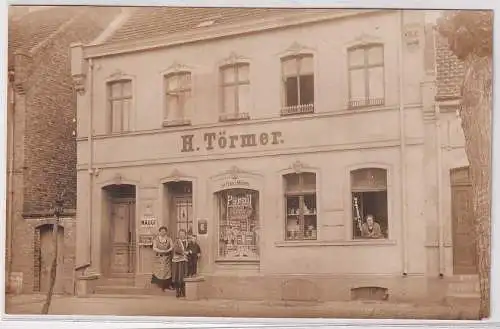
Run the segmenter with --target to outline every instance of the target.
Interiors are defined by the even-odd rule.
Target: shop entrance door
[[[184,229],[188,233],[196,234],[194,226],[193,209],[192,182],[182,181],[180,182],[171,182],[166,184],[168,202],[167,203],[167,211],[169,220],[168,221],[169,231],[172,238],[176,238],[180,229]]]
[[[133,273],[135,268],[135,200],[130,200],[123,199],[119,200],[113,200],[111,207],[111,221],[110,226],[111,232],[111,253],[110,272],[111,276],[119,274]]]

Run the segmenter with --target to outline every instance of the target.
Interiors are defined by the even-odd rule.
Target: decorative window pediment
[[[237,53],[233,51],[228,56],[224,58],[218,63],[219,67],[234,65],[239,63],[243,64],[244,63],[248,64],[250,63],[250,59]]]
[[[372,35],[364,33],[361,34],[353,38],[352,40],[345,44],[345,49],[347,50],[359,47],[365,47],[372,44],[383,44],[383,40],[379,37]]]
[[[280,58],[284,59],[288,57],[291,57],[303,55],[308,55],[313,56],[314,52],[315,54],[315,49],[311,47],[306,46],[296,41],[294,41],[291,45],[282,52],[279,55]]]

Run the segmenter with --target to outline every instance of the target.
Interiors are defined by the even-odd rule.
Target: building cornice
[[[182,155],[163,158],[158,157],[138,160],[129,160],[113,162],[101,162],[95,161],[94,165],[101,170],[124,168],[138,167],[160,165],[171,165],[191,163],[197,163],[209,161],[226,160],[234,160],[253,159],[267,157],[287,156],[313,154],[335,152],[358,151],[372,149],[389,149],[399,147],[400,143],[399,139],[387,139],[375,140],[371,139],[356,142],[314,146],[288,147],[272,150],[258,150],[241,153],[216,153],[208,155],[194,155],[190,156]],[[407,138],[406,146],[419,146],[423,145],[423,137]],[[88,164],[84,162],[77,165],[77,171],[81,171],[88,170]]]
[[[267,117],[253,118],[248,120],[229,122],[217,122],[202,124],[174,127],[170,127],[146,130],[141,130],[118,134],[97,134],[93,136],[93,140],[117,139],[133,136],[140,136],[160,134],[179,133],[183,133],[201,131],[207,129],[214,129],[240,126],[261,126],[265,124],[280,124],[284,122],[290,122],[305,121],[336,117],[353,116],[377,112],[390,112],[399,111],[397,103],[392,105],[383,107],[362,109],[346,109],[315,113],[302,116],[285,116],[275,115]],[[422,103],[406,103],[404,109],[418,110],[422,109]],[[76,142],[88,142],[88,137],[83,135],[76,138]]]
[[[318,23],[324,21],[340,19],[363,15],[389,12],[388,10],[378,9],[355,10],[351,9],[343,11],[335,11],[327,10],[323,13],[303,13],[263,19],[235,24],[227,24],[220,26],[208,27],[203,29],[169,34],[168,36],[141,40],[125,41],[95,45],[88,45],[84,47],[84,58],[96,58],[150,50],[171,47],[195,42],[232,37],[239,35],[260,32],[309,24]]]

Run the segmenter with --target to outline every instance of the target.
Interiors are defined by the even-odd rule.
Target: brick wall
[[[437,98],[457,97],[461,97],[461,90],[465,67],[463,61],[459,60],[450,50],[446,39],[441,36],[436,31],[436,56],[437,78]]]
[[[69,45],[74,42],[90,42],[103,31],[120,10],[116,8],[82,8],[69,24],[53,38],[45,40],[38,51],[30,58],[25,56],[17,56],[15,65],[16,77],[24,88],[24,94],[18,93],[16,97],[15,116],[15,160],[13,189],[14,215],[12,219],[13,225],[12,272],[23,273],[23,293],[33,292],[38,286],[38,269],[36,257],[36,238],[38,222],[36,218],[49,216],[57,195],[64,191],[64,207],[71,217],[76,207],[76,141],[72,133],[77,128],[73,120],[76,116],[76,98],[74,94],[70,70]],[[64,290],[69,293],[73,293],[73,274],[75,255],[75,230],[74,219],[67,219],[65,223],[64,272]]]

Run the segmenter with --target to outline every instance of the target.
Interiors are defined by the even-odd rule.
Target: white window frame
[[[315,109],[316,95],[316,85],[315,58],[314,54],[310,53],[299,53],[301,54],[289,55],[281,58],[282,89],[283,103],[281,113],[282,116],[300,114],[314,113]],[[301,90],[300,82],[301,70],[301,62],[304,58],[308,58],[312,61],[313,68],[311,73],[313,77],[313,103],[309,104],[302,104],[300,96]],[[287,78],[292,78],[290,77],[297,78],[297,100],[298,105],[288,105],[287,94]],[[285,63],[290,61],[295,61],[296,67],[296,71],[292,74],[286,74],[284,70]]]
[[[221,112],[219,118],[220,122],[221,121],[246,120],[250,118],[249,112],[241,112],[239,106],[240,90],[239,86],[250,86],[250,77],[246,80],[240,80],[239,68],[246,67],[250,75],[250,63],[246,62],[236,62],[232,63],[223,65],[219,68],[220,80]],[[228,87],[233,87],[235,105],[234,103],[234,112],[228,112],[225,102],[225,97]],[[234,70],[234,82],[224,82],[224,74],[227,70]]]
[[[110,134],[119,134],[129,132],[131,129],[131,123],[133,100],[133,83],[132,79],[124,78],[125,79],[112,80],[107,82],[107,94],[108,122],[107,129]],[[121,111],[121,116],[120,131],[113,131],[114,122],[115,118],[113,114],[113,101],[120,101],[122,105]],[[129,99],[129,111],[128,116],[129,120],[127,128],[124,123],[123,106],[123,102]],[[112,89],[115,84],[120,84],[120,95],[115,97],[112,93]],[[123,95],[124,84],[130,83],[130,95]]]
[[[284,241],[317,241],[319,234],[319,206],[318,183],[318,176],[316,172],[310,171],[303,171],[299,172],[294,172],[282,174],[284,206]],[[310,238],[306,238],[303,231],[301,236],[298,239],[288,238],[288,220],[296,216],[297,216],[298,224],[302,232],[304,228],[305,216],[315,216],[315,229]],[[287,177],[291,176],[297,176],[299,180],[299,190],[291,192],[287,190]],[[315,203],[315,208],[310,210],[312,213],[304,213],[304,199],[306,195],[314,195]],[[305,174],[309,174],[314,175],[315,182],[313,190],[304,190],[303,178]],[[299,197],[299,204],[298,213],[292,213],[287,203],[288,197]]]
[[[193,102],[193,79],[192,72],[185,70],[168,73],[164,75],[164,90],[163,88],[165,102],[164,109],[163,127],[189,125],[192,123],[191,122],[188,116],[192,113],[187,113],[190,109],[186,107],[186,101],[180,107],[176,109],[179,113],[179,118],[172,120],[168,119],[169,113],[172,109],[169,108],[169,97],[184,97],[192,102]],[[183,76],[188,76],[189,85],[183,86],[178,83],[176,88],[169,89],[169,80],[174,79],[178,79]],[[183,81],[181,78],[179,81]],[[179,103],[176,104],[179,106]]]
[[[390,194],[389,171],[387,168],[371,166],[362,167],[352,168],[349,172],[349,198],[351,206],[350,219],[351,223],[349,235],[351,240],[356,241],[364,241],[371,240],[360,236],[356,237],[354,233],[357,224],[355,220],[357,215],[354,209],[353,193],[379,192],[386,192],[386,212],[387,218],[386,229],[385,233],[377,218],[376,214],[370,214],[375,216],[375,220],[381,226],[382,232],[385,236],[376,240],[388,240],[391,235],[391,209]],[[385,186],[382,188],[378,187],[370,188],[357,188],[353,186],[353,175],[366,171],[367,173],[371,170],[377,170],[385,172]],[[361,220],[363,224],[366,219],[366,214],[361,213]]]
[[[381,43],[367,43],[369,44],[357,45],[347,48],[348,83],[349,99],[349,108],[355,108],[353,109],[381,106],[385,105],[385,91],[386,87],[385,78],[385,46]],[[370,96],[370,85],[369,87],[370,80],[369,71],[374,68],[382,67],[382,76],[383,98],[375,98]],[[363,70],[365,97],[364,99],[353,99],[352,94],[352,71]],[[381,63],[369,64],[369,50],[374,48],[381,48],[382,52],[382,59]],[[352,53],[363,49],[364,55],[364,61],[362,65],[351,65],[351,59]]]

